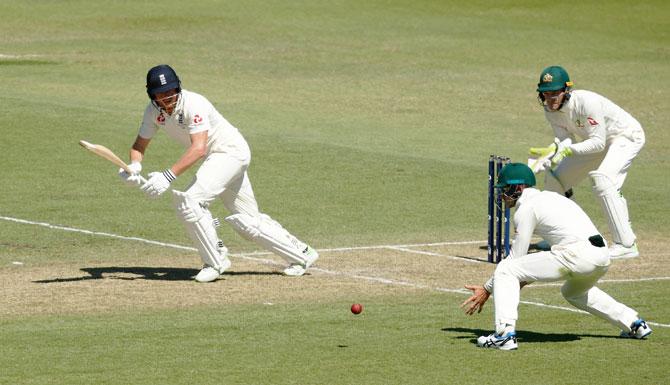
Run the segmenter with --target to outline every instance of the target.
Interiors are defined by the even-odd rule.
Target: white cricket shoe
[[[306,271],[319,257],[318,253],[312,247],[308,246],[303,252],[303,256],[307,262],[304,265],[296,263],[293,263],[286,268],[283,272],[285,276],[300,276],[304,275]]]
[[[652,330],[642,318],[637,320],[630,326],[631,330],[630,332],[622,331],[619,337],[626,338],[643,339],[652,333]]]
[[[494,333],[487,336],[482,336],[478,337],[477,342],[478,347],[486,348],[490,348],[504,350],[516,350],[518,347],[516,335],[516,331],[512,331],[502,335],[498,335]]]
[[[202,283],[211,282],[215,280],[228,269],[231,265],[231,261],[225,256],[222,261],[222,265],[218,269],[214,267],[206,265],[203,268],[195,277],[195,280]]]
[[[623,259],[634,258],[639,256],[639,252],[636,242],[630,247],[626,247],[621,244],[616,243],[609,248],[610,259]]]

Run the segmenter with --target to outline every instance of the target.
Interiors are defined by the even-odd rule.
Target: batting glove
[[[124,169],[120,168],[118,174],[122,181],[128,185],[133,187],[142,185],[143,179],[140,174],[141,170],[142,170],[142,166],[140,162],[133,162],[127,166],[131,171],[131,173],[126,172]]]
[[[177,178],[169,168],[161,172],[153,172],[148,175],[149,178],[145,184],[140,188],[151,197],[156,198],[165,192],[169,187],[172,181],[173,181]]]

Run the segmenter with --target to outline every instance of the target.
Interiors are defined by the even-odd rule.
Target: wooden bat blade
[[[126,163],[122,160],[110,150],[104,146],[97,144],[93,144],[83,140],[80,140],[78,143],[89,151],[111,162],[124,170],[131,175],[132,172]]]
[[[82,140],[80,140],[79,143],[80,145],[88,150],[91,150],[96,146],[86,141]]]

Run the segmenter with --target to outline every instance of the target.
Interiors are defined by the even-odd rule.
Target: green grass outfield
[[[0,1],[0,115],[2,119],[0,219],[0,345],[0,384],[168,384],[201,383],[249,384],[660,383],[667,381],[668,309],[668,216],[670,61],[670,6],[667,2],[573,1],[549,4],[530,1],[162,1]],[[485,258],[477,242],[485,239],[486,160],[492,152],[524,162],[528,147],[550,144],[552,136],[534,92],[541,69],[554,63],[565,66],[577,86],[604,94],[635,116],[646,130],[647,144],[631,168],[624,188],[643,255],[636,261],[617,261],[602,287],[658,325],[648,342],[616,339],[617,331],[595,318],[570,311],[555,286],[524,289],[519,327],[520,349],[513,353],[476,350],[472,340],[492,327],[491,307],[469,319],[457,307],[466,297],[457,291],[463,284],[484,282],[493,267],[428,254]],[[212,285],[197,285],[188,278],[201,264],[193,251],[42,226],[38,223],[190,246],[167,195],[153,201],[119,183],[114,167],[78,148],[78,139],[104,144],[125,158],[147,101],[144,85],[147,68],[162,63],[172,64],[187,89],[203,94],[247,137],[252,149],[251,179],[261,209],[318,249],[474,241],[470,246],[412,247],[410,251],[382,248],[324,251],[313,274],[293,281],[276,275],[275,256],[249,254],[259,250],[224,226],[218,231],[235,256],[231,273]],[[161,134],[148,148],[144,171],[163,170],[175,161],[182,150]],[[605,234],[607,225],[587,182],[576,189],[577,198]],[[363,302],[366,310],[356,318],[347,311],[351,302]],[[173,187],[183,190],[193,172],[178,178]],[[211,209],[220,218],[226,214],[220,203]]]

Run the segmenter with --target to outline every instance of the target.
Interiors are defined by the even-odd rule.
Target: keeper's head
[[[155,106],[160,109],[166,112],[170,115],[173,111],[178,101],[181,90],[181,82],[175,71],[168,65],[162,64],[152,68],[147,72],[146,87],[147,93]]]
[[[537,86],[538,98],[541,104],[547,111],[556,111],[561,109],[564,104],[570,97],[570,93],[573,85],[566,70],[560,66],[551,66],[544,69],[540,76],[539,82]]]
[[[506,204],[510,207],[514,206],[521,195],[522,191],[527,187],[531,187],[536,185],[536,179],[534,174],[528,166],[522,163],[509,163],[500,170],[497,183],[495,187],[502,190],[502,194]]]

